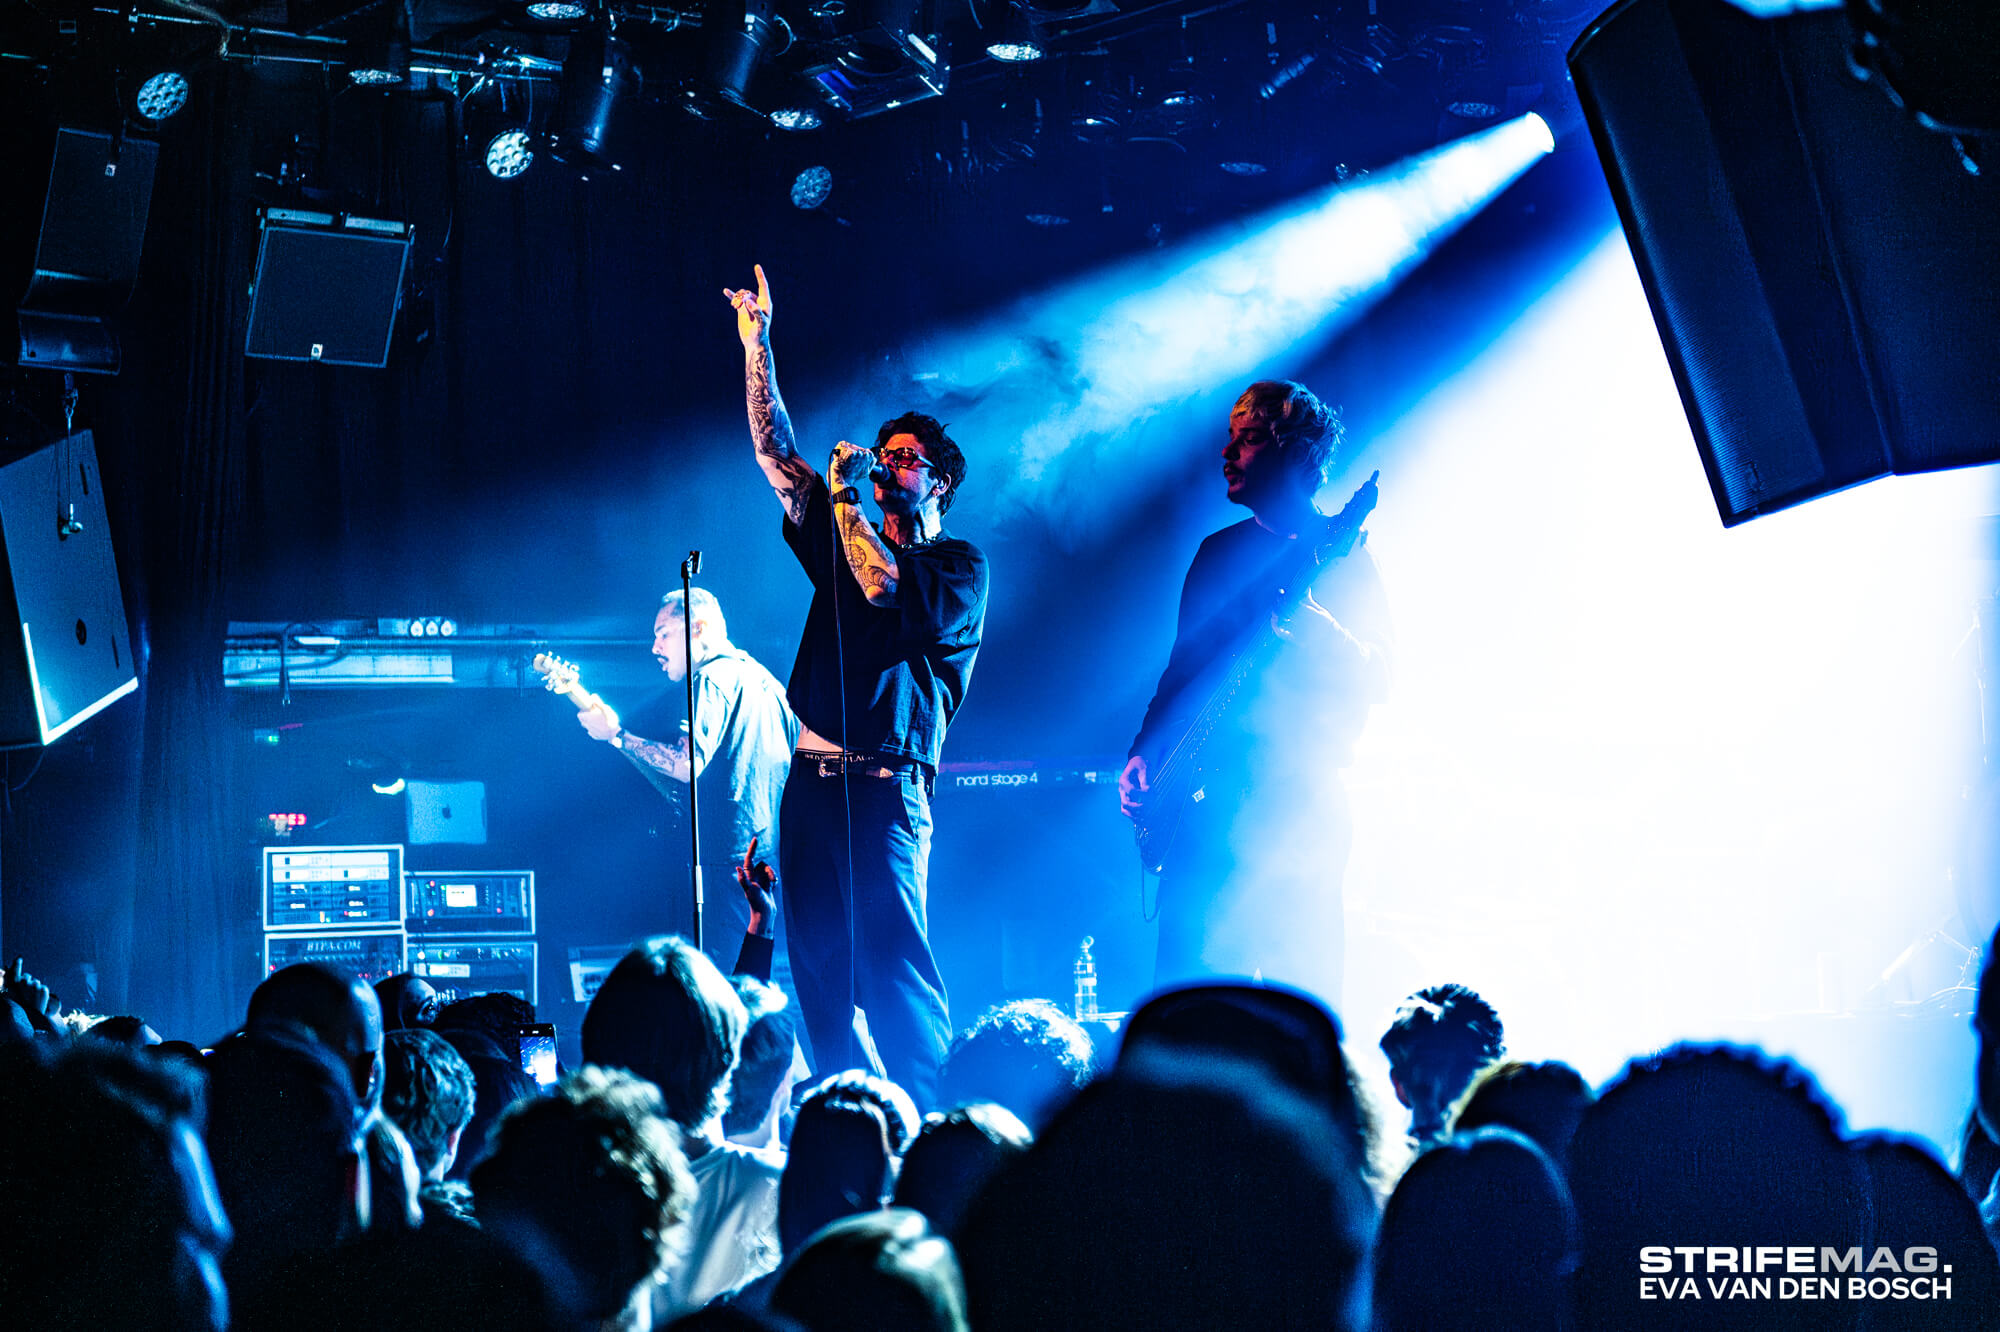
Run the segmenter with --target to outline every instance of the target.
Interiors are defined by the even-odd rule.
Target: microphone
[[[854,451],[867,454],[875,460],[868,474],[869,481],[873,484],[880,484],[888,478],[888,471],[879,460],[874,449],[870,448],[859,448]],[[833,456],[838,457],[837,448]]]

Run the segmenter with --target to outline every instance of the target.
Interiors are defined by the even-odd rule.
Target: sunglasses
[[[885,465],[901,469],[927,468],[931,466],[930,461],[917,450],[908,448],[899,448],[878,452],[878,459]]]

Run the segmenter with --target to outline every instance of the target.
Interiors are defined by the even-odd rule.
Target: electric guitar
[[[1204,751],[1217,728],[1284,640],[1271,623],[1273,616],[1280,624],[1306,600],[1316,574],[1349,555],[1363,538],[1362,526],[1379,499],[1377,471],[1357,490],[1340,512],[1328,520],[1319,541],[1303,542],[1297,559],[1284,562],[1279,569],[1280,585],[1270,614],[1224,665],[1209,693],[1172,748],[1148,772],[1148,789],[1135,821],[1135,837],[1143,868],[1157,875],[1164,868],[1190,806],[1206,798]]]
[[[605,706],[597,696],[583,688],[578,667],[562,658],[539,652],[533,659],[532,666],[540,676],[544,688],[570,701],[581,711]],[[676,813],[684,813],[685,794],[682,783],[675,781],[649,763],[642,761],[627,752],[651,784],[664,795]]]

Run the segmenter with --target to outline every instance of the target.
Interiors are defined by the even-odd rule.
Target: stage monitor
[[[271,931],[380,928],[401,931],[406,914],[403,896],[403,848],[400,844],[308,847],[267,847],[263,849],[264,928]]]
[[[513,871],[427,871],[406,873],[407,929],[410,934],[462,935],[533,935],[535,931],[535,873],[530,870]]]
[[[404,970],[405,938],[400,932],[356,932],[271,933],[264,938],[265,977],[297,963],[319,963],[363,980],[371,986]]]

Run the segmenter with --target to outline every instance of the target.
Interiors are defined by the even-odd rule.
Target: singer
[[[965,474],[965,458],[937,420],[911,411],[880,426],[874,451],[838,444],[824,479],[800,455],[771,365],[769,282],[758,266],[756,291],[727,291],[746,358],[746,401],[756,459],[784,509],[784,537],[812,584],[813,595],[787,694],[802,729],[780,806],[780,886],[800,1009],[821,1074],[875,1064],[929,1110],[951,1030],[945,988],[928,944],[926,903],[931,793],[946,729],[964,697],[981,640],[988,586],[987,562],[978,547],[944,533],[943,522]],[[861,507],[861,484],[868,483],[882,519],[873,524]],[[875,1056],[857,1034],[857,1007]]]

